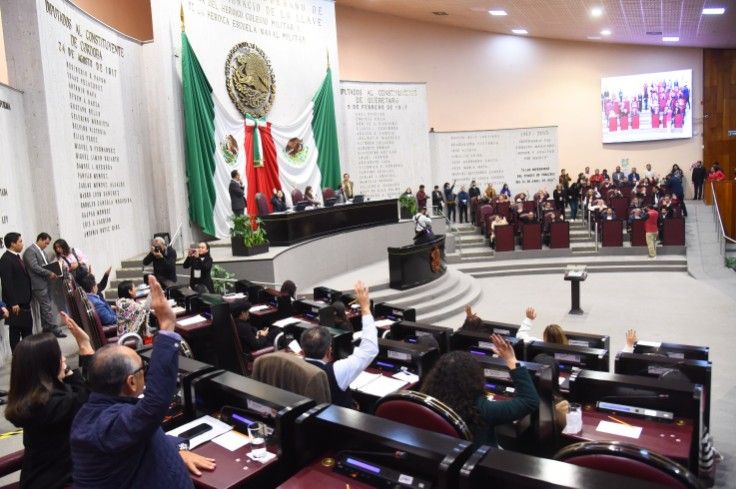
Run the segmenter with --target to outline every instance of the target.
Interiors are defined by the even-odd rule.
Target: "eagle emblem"
[[[244,42],[236,45],[231,49],[226,59],[225,70],[227,90],[232,101],[243,116],[248,114],[257,118],[265,117],[270,110],[275,96],[275,77],[269,60],[265,53],[255,44]]]

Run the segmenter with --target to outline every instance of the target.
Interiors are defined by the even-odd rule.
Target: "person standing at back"
[[[703,187],[706,177],[707,172],[701,161],[697,161],[692,169],[692,173],[691,177],[694,188],[694,196],[693,200],[701,200],[703,197]]]
[[[31,302],[32,298],[31,287],[31,281],[20,253],[23,248],[23,241],[21,235],[15,232],[9,232],[4,237],[5,252],[0,259],[0,282],[2,286],[2,299],[10,314],[6,321],[9,327],[9,339],[12,351],[20,340],[32,334],[33,324],[31,312]]]
[[[444,195],[444,199],[446,206],[446,217],[448,221],[456,222],[456,195],[454,192],[455,181],[451,186],[448,181],[446,182],[443,189]]]
[[[655,208],[649,207],[647,209],[647,218],[645,222],[645,234],[649,258],[656,258],[656,250],[658,231],[658,221],[659,215]]]
[[[213,265],[213,261],[210,252],[210,246],[205,242],[200,242],[196,248],[188,250],[188,255],[183,264],[183,268],[190,268],[190,287],[194,290],[200,292],[205,292],[197,289],[203,288],[209,293],[214,293],[214,284],[211,276],[211,272]]]
[[[439,186],[435,185],[431,195],[432,201],[433,211],[434,215],[440,215],[442,212],[443,193],[439,188]]]
[[[246,206],[246,203],[244,187],[241,176],[237,170],[233,170],[231,173],[231,180],[229,186],[229,193],[231,201],[231,209],[235,215],[244,215]]]
[[[45,250],[51,242],[51,236],[44,232],[39,234],[35,243],[27,248],[23,254],[23,259],[31,281],[33,300],[39,307],[42,330],[53,333],[58,338],[63,338],[67,336],[62,332],[54,313],[50,291],[49,290],[50,282],[60,278],[57,274],[43,267],[49,263]]]

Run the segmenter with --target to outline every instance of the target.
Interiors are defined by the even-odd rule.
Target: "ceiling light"
[[[725,8],[719,7],[712,7],[708,8],[703,8],[702,13],[704,15],[721,15],[725,13]]]
[[[520,35],[524,35],[528,34],[528,31],[525,29],[512,29],[512,33]]]
[[[603,9],[600,7],[595,7],[591,9],[591,15],[594,17],[600,17],[603,13]]]
[[[663,42],[679,42],[680,38],[676,36],[663,36],[662,39]]]
[[[504,10],[488,10],[489,14],[493,16],[507,16],[507,12]]]
[[[611,30],[609,29],[605,29],[600,32],[600,34],[603,36],[610,36],[611,34]]]
[[[590,40],[600,40],[603,39],[599,36],[588,36],[587,39]]]

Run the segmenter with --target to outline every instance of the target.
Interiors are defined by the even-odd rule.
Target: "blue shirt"
[[[117,324],[117,316],[110,306],[110,305],[96,294],[88,293],[87,296],[94,307],[99,317],[102,324],[106,326]]]
[[[464,191],[459,192],[458,197],[459,200],[461,204],[467,204],[469,199],[469,195],[468,192]]]
[[[193,484],[176,446],[181,439],[164,434],[161,425],[176,388],[180,336],[172,332],[162,332],[156,336],[150,363],[145,379],[146,385],[145,395],[142,399],[95,393],[91,394],[88,401],[78,412],[72,425],[70,438],[73,468],[74,489],[150,488],[154,489],[175,488],[192,488]]]

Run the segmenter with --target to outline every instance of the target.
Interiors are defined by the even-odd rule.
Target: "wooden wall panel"
[[[715,192],[719,210],[726,235],[733,239],[736,239],[736,181],[731,180],[727,181],[715,182]]]
[[[153,32],[151,12],[151,0],[70,0],[76,5],[91,16],[118,31],[139,41],[144,42],[153,40]]]
[[[717,160],[730,180],[734,178],[736,169],[736,136],[728,137],[728,130],[736,131],[736,49],[704,49],[703,56],[704,68],[703,85],[703,105],[704,121],[703,128],[704,164],[708,167]]]

